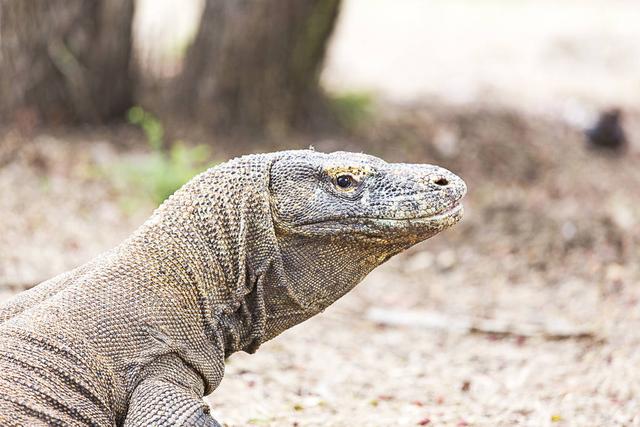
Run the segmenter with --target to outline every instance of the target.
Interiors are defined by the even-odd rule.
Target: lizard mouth
[[[449,226],[453,225],[461,219],[463,214],[463,204],[457,203],[445,210],[426,216],[407,217],[401,218],[395,217],[371,217],[361,216],[338,218],[303,223],[296,225],[300,227],[319,226],[329,226],[333,225],[338,226],[363,224],[361,225],[379,225],[389,227],[401,227],[409,225],[421,225],[437,227],[442,227],[442,225]]]
[[[419,220],[424,219],[436,222],[438,221],[445,220],[452,217],[457,216],[461,217],[464,209],[462,204],[456,203],[451,207],[445,211],[429,216],[425,217],[421,217],[415,218]]]
[[[419,226],[421,225],[439,227],[442,225],[451,226],[458,222],[462,217],[464,209],[462,204],[457,203],[447,209],[431,215],[423,216],[400,218],[354,218],[355,223],[359,220],[369,220],[371,221],[389,225],[397,224],[398,226],[409,225],[409,226],[414,225]]]

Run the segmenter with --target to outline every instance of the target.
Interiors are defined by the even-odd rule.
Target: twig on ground
[[[502,336],[525,337],[540,337],[550,340],[581,339],[597,339],[597,334],[591,327],[572,324],[562,319],[543,319],[539,322],[514,322],[508,319],[491,319],[475,318],[464,316],[450,316],[445,314],[427,311],[393,310],[373,307],[367,311],[366,316],[367,320],[383,325],[394,326],[418,327],[466,333],[476,333]]]

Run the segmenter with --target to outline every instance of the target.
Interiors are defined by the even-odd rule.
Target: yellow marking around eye
[[[330,176],[334,178],[342,174],[348,174],[356,178],[361,178],[366,176],[372,173],[372,168],[365,166],[331,166],[325,168],[325,172]]]

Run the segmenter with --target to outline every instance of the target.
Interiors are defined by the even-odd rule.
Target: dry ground
[[[346,148],[377,153],[391,160],[430,161],[447,166],[464,177],[470,186],[464,222],[381,267],[353,292],[319,316],[265,344],[256,355],[232,355],[223,384],[208,400],[228,426],[385,426],[389,425],[482,426],[640,426],[640,249],[640,170],[636,151],[621,158],[585,150],[580,132],[561,123],[480,107],[452,108],[438,104],[391,110],[349,140],[326,140],[315,144],[318,149]],[[19,288],[74,266],[119,242],[149,214],[153,204],[142,198],[134,211],[122,202],[124,194],[103,171],[122,159],[139,157],[142,149],[121,144],[132,135],[125,133],[36,135],[25,140],[9,134],[0,143],[0,282],[5,297]]]

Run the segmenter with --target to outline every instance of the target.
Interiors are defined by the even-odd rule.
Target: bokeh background
[[[261,0],[94,0],[3,0],[0,4],[0,299],[78,265],[123,240],[169,195],[198,171],[240,154],[294,148],[362,151],[395,161],[439,163],[460,175],[469,183],[465,219],[458,226],[389,261],[326,312],[264,345],[256,355],[232,355],[221,387],[207,400],[227,426],[551,426],[640,426],[640,168],[640,4],[635,0]]]

